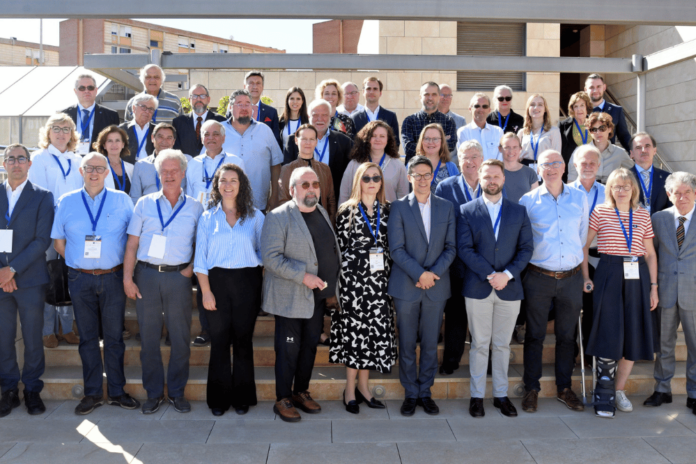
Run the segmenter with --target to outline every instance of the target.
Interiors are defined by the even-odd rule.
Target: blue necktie
[[[82,119],[82,124],[83,126],[84,122],[88,120],[90,115],[89,111],[86,109],[82,109],[82,114],[83,112]],[[89,126],[88,126],[84,129],[85,133],[82,134],[82,139],[88,141],[89,139]]]

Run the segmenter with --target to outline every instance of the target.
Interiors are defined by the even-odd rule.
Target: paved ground
[[[513,399],[521,415],[517,418],[505,418],[487,401],[485,419],[472,419],[467,412],[468,400],[439,400],[440,416],[426,416],[421,409],[411,419],[399,415],[400,401],[387,401],[387,410],[372,410],[362,407],[359,415],[348,415],[340,402],[322,402],[323,412],[315,417],[304,414],[301,424],[287,424],[274,417],[271,403],[264,403],[252,408],[245,417],[230,412],[215,420],[204,402],[195,402],[191,414],[179,414],[165,404],[156,415],[148,416],[106,405],[85,417],[78,417],[72,412],[78,401],[49,401],[44,416],[28,417],[23,405],[0,422],[0,462],[67,464],[86,462],[103,464],[118,463],[171,464],[181,462],[189,464],[238,463],[250,464],[279,463],[381,463],[520,463],[696,463],[696,415],[686,408],[685,396],[675,396],[673,403],[659,408],[644,408],[640,397],[631,398],[636,409],[630,414],[618,412],[614,420],[597,419],[592,412],[574,413],[554,399],[540,399],[540,411],[532,415],[522,412],[519,399]]]

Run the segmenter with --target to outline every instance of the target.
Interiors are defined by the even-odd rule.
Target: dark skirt
[[[639,271],[640,279],[624,279],[622,256],[617,256],[602,254],[594,276],[593,307],[594,314],[592,327],[587,346],[587,355],[617,360],[624,358],[631,361],[643,360],[652,361],[654,357],[656,336],[656,311],[650,311],[650,277],[648,267],[643,257],[639,258]]]

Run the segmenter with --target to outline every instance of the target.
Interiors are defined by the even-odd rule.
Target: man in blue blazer
[[[396,141],[397,149],[400,145],[399,125],[398,119],[395,113],[380,106],[379,102],[383,89],[383,83],[376,77],[372,76],[365,79],[363,83],[363,93],[366,103],[364,108],[351,116],[355,127],[356,134],[368,123],[377,119],[381,120],[388,124],[392,129]]]
[[[603,112],[609,114],[612,118],[615,128],[614,136],[610,139],[615,145],[617,137],[625,150],[631,150],[630,146],[631,136],[627,126],[623,109],[621,106],[613,104],[604,100],[604,94],[606,90],[606,85],[602,76],[598,74],[592,74],[587,77],[584,90],[589,96],[593,105],[593,112]]]
[[[653,166],[653,160],[656,153],[656,141],[652,136],[645,132],[638,132],[630,139],[630,155],[636,164],[631,169],[638,181],[640,193],[640,204],[648,210],[651,215],[657,212],[671,207],[672,203],[669,198],[665,186],[665,182],[670,173]]]
[[[274,107],[267,105],[260,100],[264,89],[265,78],[262,72],[255,70],[248,72],[245,76],[244,84],[244,89],[250,93],[252,106],[254,106],[253,115],[257,122],[261,122],[270,127],[282,151],[283,143],[279,128],[279,120],[277,111]]]
[[[201,152],[203,145],[201,130],[204,123],[209,120],[215,120],[221,122],[225,121],[224,117],[209,110],[208,107],[210,100],[208,89],[201,84],[194,84],[189,91],[189,98],[192,110],[190,113],[180,115],[173,120],[172,124],[176,130],[176,142],[173,149],[181,150],[186,156],[197,157]]]
[[[500,409],[502,414],[509,417],[517,417],[517,411],[507,396],[510,341],[524,294],[520,276],[533,255],[533,238],[530,221],[525,208],[504,198],[502,192],[505,179],[503,162],[497,160],[487,160],[482,163],[479,173],[483,196],[461,206],[457,229],[458,255],[466,265],[463,288],[472,340],[470,351],[471,393],[469,412],[474,417],[481,417],[485,415],[483,400],[486,388],[486,374],[490,347],[492,344],[492,370],[494,406]]]
[[[0,191],[0,267],[0,401],[0,417],[4,417],[20,404],[18,385],[20,378],[25,387],[24,392],[25,404],[30,415],[45,413],[45,406],[39,396],[44,384],[40,379],[44,372],[45,364],[42,337],[45,288],[49,281],[46,263],[46,250],[51,243],[50,234],[54,216],[53,195],[49,191],[34,185],[26,179],[31,164],[29,151],[21,144],[12,144],[5,149],[3,165],[8,176]],[[15,343],[18,312],[20,320],[24,345],[24,364],[21,375],[16,358]]]
[[[417,405],[421,405],[427,414],[434,415],[439,413],[439,409],[431,397],[431,389],[437,369],[437,342],[442,324],[444,306],[451,294],[449,268],[456,256],[455,231],[456,224],[454,209],[450,202],[431,194],[430,189],[433,173],[432,163],[424,156],[415,156],[409,163],[408,174],[413,190],[411,194],[392,203],[388,226],[388,236],[393,265],[388,285],[388,294],[394,298],[399,332],[399,370],[400,380],[405,390],[405,399],[401,408],[401,415],[412,416]],[[420,337],[420,374],[416,364],[416,346]]]

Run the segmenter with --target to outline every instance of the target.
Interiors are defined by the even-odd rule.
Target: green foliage
[[[222,116],[225,116],[226,114],[227,109],[229,101],[229,96],[224,96],[218,101],[217,113]]]
[[[274,101],[269,97],[267,96],[261,96],[261,100],[264,104],[268,105],[272,105]]]
[[[188,98],[184,97],[180,98],[183,113],[190,113],[192,110],[191,104]]]

